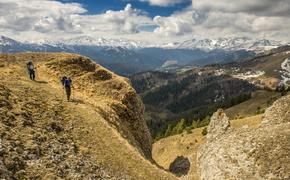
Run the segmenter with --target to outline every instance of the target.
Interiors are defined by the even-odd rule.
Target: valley
[[[234,62],[223,64],[214,64],[201,67],[192,66],[172,68],[168,71],[168,67],[155,71],[150,71],[134,75],[130,77],[133,86],[141,97],[146,107],[145,117],[150,128],[153,138],[159,138],[165,136],[167,130],[175,126],[183,119],[185,120],[185,126],[191,127],[193,122],[197,122],[198,124],[207,125],[208,121],[208,116],[210,116],[219,108],[230,109],[226,111],[231,118],[249,116],[261,113],[277,99],[281,96],[280,93],[281,88],[289,88],[290,83],[287,79],[288,75],[288,68],[289,46],[285,46],[265,52],[253,58],[242,59]]]

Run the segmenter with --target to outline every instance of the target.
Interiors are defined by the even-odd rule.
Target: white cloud
[[[77,26],[74,22],[74,15],[84,13],[87,11],[79,4],[74,3],[64,4],[56,1],[36,0],[0,0],[1,9],[0,14],[0,31],[4,32],[17,33],[32,31],[46,33],[51,33],[59,31],[63,31],[72,33],[80,31]]]
[[[229,0],[220,0],[216,1],[210,0],[192,0],[192,7],[187,8],[180,12],[175,13],[168,17],[162,17],[158,16],[154,18],[155,23],[160,26],[154,31],[156,33],[170,37],[177,36],[201,36],[206,38],[217,37],[249,36],[255,38],[262,38],[277,39],[289,41],[290,35],[290,0],[239,0],[235,1]]]
[[[290,1],[288,0],[234,0],[236,1],[230,0],[218,0],[213,2],[212,0],[192,0],[192,5],[194,9],[197,9],[205,11],[218,11],[235,13],[240,12],[244,12],[252,14],[260,15],[265,16],[289,16],[290,14]]]
[[[148,2],[152,5],[159,6],[165,6],[163,7],[167,6],[170,6],[184,2],[186,0],[139,0],[143,2]]]
[[[153,19],[155,23],[160,27],[156,28],[154,32],[162,35],[162,34],[167,36],[178,35],[183,35],[187,33],[191,33],[193,31],[193,27],[195,24],[196,23],[194,18],[193,17],[194,12],[190,11],[186,11],[186,12],[177,13],[169,17],[163,17],[157,16]]]
[[[138,27],[145,24],[151,24],[154,22],[147,15],[145,12],[135,9],[129,4],[122,10],[116,11],[109,10],[102,14],[90,15],[86,15],[87,10],[83,8],[81,4],[73,3],[63,3],[51,0],[0,0],[0,34],[9,35],[18,39],[33,39],[35,40],[43,38],[50,39],[59,39],[59,38],[76,36],[84,34],[88,34],[94,36],[104,36],[117,35],[121,36],[127,34],[134,34],[139,32]]]

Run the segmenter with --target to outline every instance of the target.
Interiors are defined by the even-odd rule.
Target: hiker
[[[70,77],[68,77],[64,76],[61,80],[62,83],[65,89],[67,97],[67,100],[70,101],[71,92],[72,80],[71,81]]]
[[[31,60],[29,60],[27,64],[25,65],[27,65],[27,69],[29,74],[29,76],[31,80],[35,80],[35,69],[36,69],[33,64]]]

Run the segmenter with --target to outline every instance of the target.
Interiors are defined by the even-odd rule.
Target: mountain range
[[[201,66],[214,63],[225,63],[234,61],[245,58],[254,57],[257,53],[287,44],[283,42],[267,40],[255,40],[243,37],[241,38],[220,38],[215,40],[211,39],[193,39],[185,41],[160,44],[147,43],[121,39],[113,39],[95,38],[88,36],[82,36],[75,38],[56,41],[45,41],[47,40],[36,42],[18,41],[5,36],[0,36],[0,52],[4,53],[27,52],[64,52],[81,54],[90,57],[100,64],[113,71],[121,75],[128,76],[142,71],[158,69],[169,61],[175,61],[179,65],[190,65]]]

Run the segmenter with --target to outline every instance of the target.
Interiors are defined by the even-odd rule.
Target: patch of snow
[[[290,60],[288,57],[283,63],[282,61],[281,68],[282,70],[280,71],[282,80],[282,83],[286,84],[290,84]]]
[[[246,71],[248,72],[240,73],[233,75],[234,78],[242,79],[244,80],[248,80],[253,78],[257,78],[265,74],[265,72],[263,71]]]
[[[220,76],[226,74],[225,70],[223,69],[219,69],[214,71],[215,76]]]

